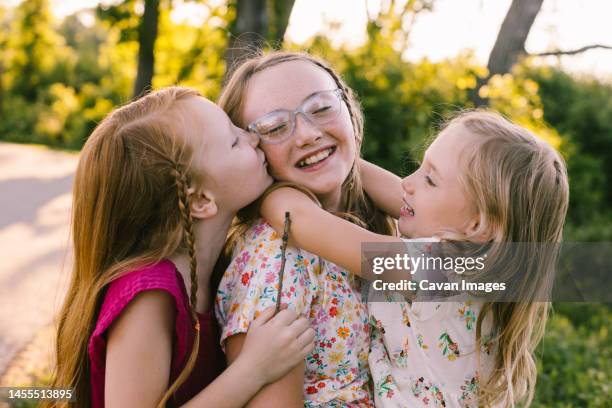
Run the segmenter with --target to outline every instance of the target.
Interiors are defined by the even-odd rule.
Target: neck
[[[224,246],[228,231],[232,221],[234,214],[228,214],[226,215],[218,214],[209,219],[201,220],[194,220],[193,224],[195,243],[195,250],[197,265],[197,280],[198,286],[196,311],[200,313],[207,311],[210,306],[210,282],[213,269],[219,255]],[[188,293],[191,293],[190,259],[188,253],[183,250],[175,253],[170,258],[176,266],[184,281]]]
[[[341,188],[339,188],[332,192],[324,194],[317,195],[317,197],[321,203],[324,209],[328,211],[340,211],[342,202],[341,197],[342,199],[342,192]]]

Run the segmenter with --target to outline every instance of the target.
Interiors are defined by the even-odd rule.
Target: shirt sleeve
[[[233,335],[247,332],[251,321],[258,317],[264,309],[275,306],[278,294],[280,269],[282,260],[281,251],[281,238],[266,222],[262,221],[249,230],[236,246],[231,262],[222,279],[216,297],[215,306],[217,318],[221,327],[221,345],[223,346],[225,339]],[[286,250],[286,260],[282,286],[281,305],[291,308],[301,315],[309,316],[314,295],[317,291],[320,266],[318,257],[299,249],[288,246]]]

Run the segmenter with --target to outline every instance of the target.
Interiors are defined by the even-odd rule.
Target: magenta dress
[[[149,290],[162,290],[167,292],[174,298],[176,309],[171,368],[169,385],[178,377],[188,358],[193,342],[195,329],[191,317],[188,297],[183,280],[172,261],[164,260],[157,264],[129,272],[111,283],[107,290],[97,319],[95,328],[88,345],[90,368],[92,408],[104,408],[105,370],[107,330],[133,298],[140,293]],[[186,381],[177,391],[167,406],[178,406],[188,401],[214,380],[225,368],[225,357],[219,345],[219,328],[211,308],[209,312],[198,315],[201,331],[199,351],[195,367]]]

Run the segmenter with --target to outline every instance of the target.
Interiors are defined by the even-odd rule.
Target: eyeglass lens
[[[286,111],[277,111],[266,115],[258,120],[252,125],[253,129],[260,135],[263,140],[270,141],[281,141],[291,135],[295,126],[295,121],[297,113],[303,113],[306,118],[314,125],[322,125],[327,123],[334,119],[340,110],[340,100],[335,91],[324,91],[316,94],[306,99],[302,105],[296,112]]]

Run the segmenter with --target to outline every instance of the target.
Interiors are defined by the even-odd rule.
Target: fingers
[[[295,337],[297,337],[311,326],[309,320],[303,317],[299,317],[299,318],[292,322],[289,327],[295,335]]]
[[[255,328],[261,326],[267,322],[272,318],[274,317],[275,312],[275,308],[273,307],[269,307],[262,311],[260,315],[251,323],[251,327]]]
[[[271,320],[278,324],[285,325],[283,326],[288,326],[295,321],[298,317],[297,313],[294,310],[290,309],[283,309]]]
[[[311,354],[315,347],[315,343],[314,341],[310,341],[301,351],[301,357],[302,359],[306,358],[309,354]]]
[[[311,346],[311,344],[314,348],[315,331],[313,328],[309,327],[307,329],[300,334],[296,340],[296,344],[298,348],[298,349],[302,350]]]

